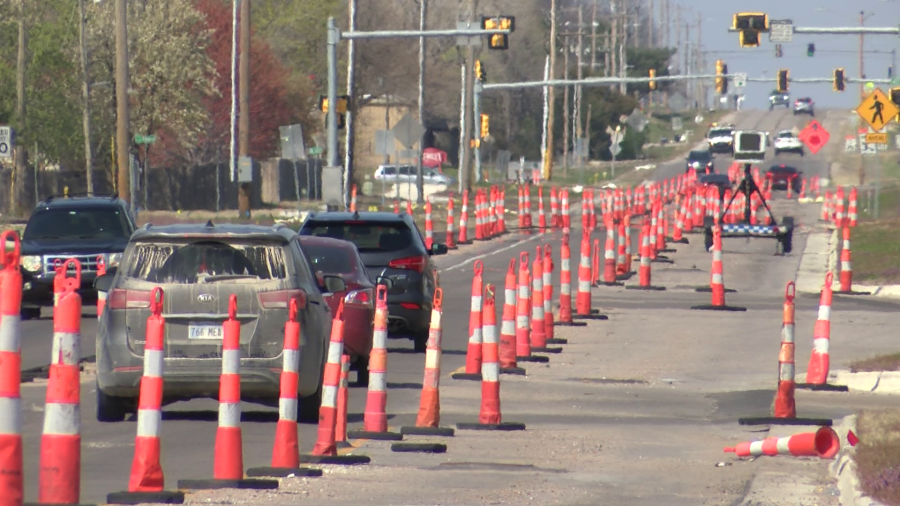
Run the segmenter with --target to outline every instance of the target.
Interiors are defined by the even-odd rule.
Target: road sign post
[[[13,150],[13,130],[8,126],[0,126],[0,159],[11,159]]]
[[[793,21],[789,19],[782,20],[769,20],[769,43],[788,43],[792,42],[793,28]]]

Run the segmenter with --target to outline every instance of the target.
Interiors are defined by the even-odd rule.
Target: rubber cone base
[[[271,477],[275,478],[296,477],[320,477],[323,473],[321,469],[305,468],[266,467],[249,468],[246,472],[248,477]]]
[[[526,428],[525,424],[516,422],[503,422],[498,424],[465,423],[457,423],[457,429],[462,430],[498,431],[518,431],[525,430]]]
[[[450,427],[428,427],[406,426],[400,429],[401,434],[406,435],[430,436],[445,437],[455,437],[455,430]]]
[[[689,244],[689,242],[687,238],[683,238],[679,240],[669,239],[667,237],[667,242],[672,243],[685,244]]]
[[[604,286],[610,287],[619,286],[624,286],[624,283],[620,282],[611,282],[599,281],[599,282],[591,286],[597,287]]]
[[[664,253],[673,253],[678,251],[674,249],[665,248],[667,249],[663,249],[659,250],[659,252]]]
[[[391,446],[391,451],[395,452],[410,453],[446,453],[447,449],[447,445],[439,443],[393,443]]]
[[[699,305],[691,306],[691,310],[705,310],[726,311],[739,312],[743,311],[747,311],[747,308],[734,306],[724,305],[719,306],[717,305],[708,304],[704,305]]]
[[[337,441],[335,444],[336,448],[339,449],[353,448],[353,445],[351,444],[347,441]]]
[[[620,281],[629,280],[632,278],[635,273],[634,271],[628,273],[619,275],[618,274],[616,279]]]
[[[451,379],[458,380],[482,381],[482,375],[479,373],[451,373]]]
[[[704,293],[711,293],[712,291],[711,287],[707,286],[701,286],[699,287],[695,287],[695,292]],[[726,293],[737,293],[737,290],[728,288],[725,288],[724,291]]]
[[[268,490],[277,489],[279,485],[278,480],[270,479],[249,479],[221,480],[215,479],[197,480],[188,479],[177,481],[177,489],[188,490],[211,490],[232,488],[237,489]]]
[[[519,367],[500,367],[500,373],[503,374],[518,375],[522,376],[526,375],[526,369]]]
[[[306,464],[346,465],[356,465],[369,464],[371,461],[371,457],[364,455],[344,455],[322,456],[317,455],[301,454],[300,457],[300,462]]]
[[[111,493],[107,495],[107,503],[110,504],[136,505],[146,503],[175,504],[183,504],[185,497],[184,492],[176,491],[140,492],[132,492],[124,491]]]
[[[53,503],[32,503],[26,502],[21,504],[24,506],[98,506],[93,504],[80,504],[82,503],[75,504]]]
[[[389,441],[401,441],[403,437],[402,433],[390,432],[376,432],[360,430],[355,430],[347,432],[347,438],[358,439],[376,440]]]
[[[574,319],[591,320],[608,320],[608,315],[598,314],[600,312],[594,313],[592,309],[592,313],[588,315],[575,314],[573,317]]]
[[[656,263],[675,264],[674,260],[661,256],[659,256],[655,259],[651,259],[651,263]]]
[[[624,288],[633,290],[654,291],[665,291],[667,287],[659,286],[650,286],[632,285],[628,285]]]
[[[796,384],[796,388],[817,391],[845,392],[848,392],[849,390],[848,386],[844,385],[820,384],[812,384],[804,383],[802,384]]]
[[[559,345],[568,344],[568,340],[563,338],[549,338],[545,340],[547,344]]]
[[[466,241],[457,241],[457,244],[460,245],[471,245],[472,243],[471,239]]]
[[[557,354],[563,352],[562,348],[550,348],[546,347],[540,348],[533,347],[531,348],[532,352],[541,353],[548,353]]]
[[[738,421],[739,425],[774,425],[797,426],[831,426],[833,422],[832,419],[824,418],[790,418],[768,417],[753,417],[749,418],[740,418]]]
[[[554,322],[554,326],[557,327],[580,327],[587,326],[587,322],[581,322],[574,321],[570,322]]]
[[[833,291],[832,294],[847,295],[872,295],[872,293],[870,292],[858,291],[849,290],[851,291]]]
[[[549,363],[549,357],[537,355],[531,355],[529,356],[517,356],[516,359],[517,362],[523,362],[544,363]]]

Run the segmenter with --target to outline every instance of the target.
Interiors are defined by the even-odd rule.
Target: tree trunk
[[[25,6],[26,0],[20,0],[20,5],[18,25],[18,43],[16,77],[16,88],[17,100],[16,119],[15,168],[10,189],[10,212],[20,215],[24,215],[29,210],[26,202],[27,196],[25,190],[27,159],[27,151],[25,147],[26,119],[26,92],[25,88],[27,45],[27,38],[25,16]]]

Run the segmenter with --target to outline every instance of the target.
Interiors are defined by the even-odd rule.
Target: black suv
[[[87,301],[97,296],[92,284],[96,276],[99,260],[103,261],[107,268],[118,265],[130,237],[136,226],[127,204],[116,196],[85,196],[51,197],[39,203],[31,214],[23,234],[22,244],[23,301],[22,318],[38,318],[42,306],[53,306],[53,282],[55,275],[55,264],[75,257],[81,264],[81,284],[80,293]]]
[[[693,168],[697,174],[710,174],[715,173],[714,164],[714,158],[712,152],[709,150],[701,150],[697,151],[690,151],[686,159],[686,166],[685,173],[688,173]]]
[[[389,320],[389,337],[401,337],[413,340],[416,351],[424,351],[428,337],[433,295],[436,287],[435,272],[436,267],[431,259],[431,255],[438,255],[447,253],[447,245],[435,243],[429,252],[412,217],[405,213],[398,214],[382,212],[325,212],[309,214],[299,229],[299,235],[322,236],[346,240],[356,245],[370,279],[375,280],[381,275],[393,280],[388,292]]]

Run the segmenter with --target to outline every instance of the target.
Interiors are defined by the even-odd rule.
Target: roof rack
[[[117,193],[109,194],[92,193],[84,192],[70,192],[63,194],[55,194],[48,197],[44,199],[44,202],[51,202],[57,199],[62,198],[82,197],[95,198],[107,198],[110,200],[115,200],[119,197]]]

